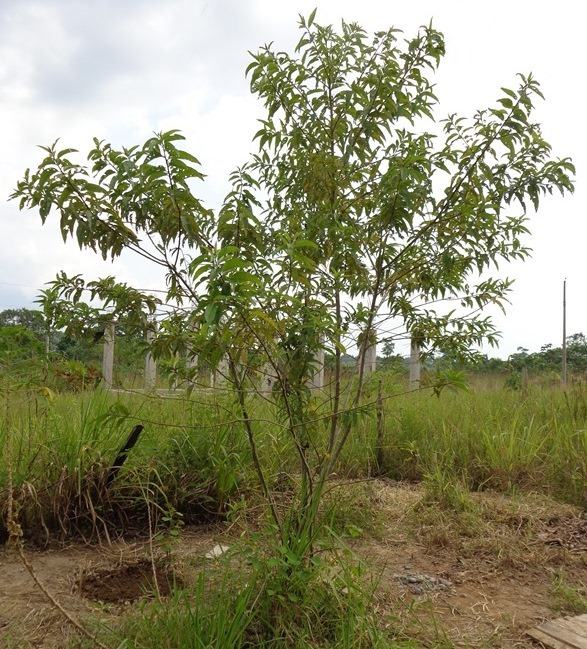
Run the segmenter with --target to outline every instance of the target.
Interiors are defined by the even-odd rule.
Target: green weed
[[[587,590],[584,584],[577,585],[570,582],[562,571],[556,571],[553,575],[552,581],[551,604],[551,608],[555,611],[567,614],[587,614]]]

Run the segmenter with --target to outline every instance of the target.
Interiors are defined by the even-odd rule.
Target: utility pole
[[[562,353],[562,385],[564,389],[567,384],[567,364],[566,323],[566,277],[563,283],[563,330]]]

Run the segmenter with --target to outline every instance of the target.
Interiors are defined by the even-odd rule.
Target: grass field
[[[0,538],[7,539],[6,513],[11,497],[26,541],[40,546],[59,540],[109,543],[118,537],[144,534],[173,543],[185,526],[222,521],[237,525],[255,519],[252,537],[247,533],[250,570],[238,570],[243,583],[236,591],[226,572],[201,578],[186,591],[178,589],[163,612],[148,613],[173,625],[173,614],[194,616],[187,629],[198,628],[208,644],[191,644],[188,635],[173,646],[308,646],[387,647],[370,612],[368,593],[357,585],[354,565],[343,558],[338,565],[343,574],[338,588],[357,594],[352,609],[358,616],[344,618],[341,602],[319,583],[291,567],[286,558],[265,551],[262,499],[243,423],[230,394],[207,392],[169,397],[88,391],[76,394],[58,393],[23,385],[17,389],[5,383],[1,394],[3,407],[0,431]],[[587,503],[587,386],[576,380],[565,392],[556,386],[532,385],[526,391],[504,390],[502,377],[492,381],[473,379],[471,391],[444,390],[438,398],[428,390],[408,393],[400,380],[384,376],[381,400],[375,382],[365,398],[379,404],[372,412],[359,416],[331,482],[379,477],[425,484],[425,499],[439,509],[470,516],[470,492],[497,492],[523,498],[535,494],[584,509]],[[261,461],[273,492],[285,503],[297,480],[294,448],[280,426],[278,414],[269,400],[254,396],[248,405]],[[325,498],[328,514],[323,520],[333,535],[377,534],[377,518],[362,494],[343,497]],[[235,612],[234,628],[226,629],[226,621],[193,607],[193,598],[205,591],[227,601]],[[145,428],[114,481],[108,482],[110,467],[134,426],[140,424]],[[327,432],[321,415],[326,394],[314,401],[314,452],[320,453],[320,440]],[[299,623],[305,629],[301,635],[282,640],[283,628]],[[246,611],[253,610],[260,620],[253,644]],[[268,642],[270,625],[283,642]],[[297,619],[287,618],[294,596]],[[119,646],[159,646],[155,629],[152,643]],[[305,586],[292,586],[296,574]],[[226,644],[213,644],[220,633]],[[264,578],[269,574],[276,578],[269,584]],[[557,582],[564,591],[563,577]]]
[[[49,534],[97,531],[101,526],[119,528],[145,525],[145,503],[154,502],[160,512],[181,512],[187,523],[211,519],[258,489],[242,421],[230,396],[206,393],[164,398],[134,394],[113,394],[98,390],[77,394],[51,394],[23,389],[4,394],[0,438],[0,492],[6,508],[8,453],[23,526]],[[389,380],[385,385],[381,430],[378,438],[375,413],[359,417],[337,468],[337,476],[359,478],[382,474],[394,479],[417,481],[431,474],[462,483],[468,490],[538,491],[580,506],[587,504],[587,386],[577,381],[570,389],[532,387],[526,392],[477,388],[468,392],[446,390],[437,398],[427,391],[405,394],[401,385]],[[258,398],[249,405],[262,463],[274,488],[282,488],[295,469],[295,459],[289,438],[283,433],[272,404]],[[143,424],[144,430],[115,481],[105,490],[106,473],[135,424]],[[322,435],[321,407],[319,397],[316,406],[316,436]]]

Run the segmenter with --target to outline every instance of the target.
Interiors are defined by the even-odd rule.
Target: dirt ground
[[[391,625],[400,637],[417,639],[423,647],[447,641],[459,647],[533,647],[524,633],[544,620],[583,611],[576,608],[587,596],[587,518],[581,511],[531,494],[514,498],[489,493],[473,494],[462,512],[449,511],[434,503],[422,504],[423,493],[420,487],[380,481],[342,487],[341,499],[348,490],[360,489],[360,497],[352,496],[355,507],[368,509],[373,515],[373,525],[352,541],[353,549],[369,568],[376,587],[375,605],[381,624]],[[116,542],[108,546],[71,545],[42,551],[25,551],[37,579],[66,611],[81,620],[90,613],[107,624],[157,583],[161,596],[168,594],[171,579],[162,558],[163,549],[143,539]],[[14,550],[0,549],[0,647],[26,649],[34,647],[54,648],[66,646],[76,632],[38,587]],[[172,551],[174,564],[204,556],[218,543],[229,545],[236,529],[210,528],[186,528]],[[349,511],[349,523],[354,526],[352,507]]]

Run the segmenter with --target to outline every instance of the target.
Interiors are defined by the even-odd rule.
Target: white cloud
[[[385,3],[380,0],[295,0],[283,4],[268,0],[98,0],[86,3],[67,0],[4,0],[0,20],[0,118],[3,152],[0,162],[0,196],[7,197],[25,168],[39,163],[41,153],[34,145],[51,143],[59,136],[63,144],[87,151],[94,136],[112,141],[116,146],[136,144],[158,129],[179,128],[184,131],[191,151],[199,158],[208,177],[198,192],[208,204],[216,207],[227,189],[228,172],[246,160],[261,109],[249,93],[244,71],[250,59],[248,52],[271,40],[281,49],[291,49],[298,39],[297,15],[308,15],[318,4],[318,22],[357,21],[369,30],[398,26],[409,36],[430,19],[446,35],[447,53],[436,79],[441,117],[450,112],[469,113],[494,101],[501,86],[516,85],[515,73],[532,71],[541,82],[548,100],[536,112],[557,155],[572,155],[579,169],[578,190],[574,198],[547,201],[539,215],[531,219],[533,260],[503,271],[519,278],[507,317],[497,320],[504,331],[503,355],[522,345],[535,349],[545,342],[557,342],[559,297],[563,276],[569,278],[569,330],[587,332],[587,308],[571,301],[582,281],[586,202],[582,176],[586,161],[582,130],[582,18],[579,3],[563,0],[554,5],[496,0],[492,4],[444,0],[421,0],[410,3]],[[71,245],[63,245],[55,222],[41,228],[37,214],[19,212],[15,203],[0,203],[0,309],[17,299],[30,300],[33,289],[12,284],[41,285],[62,268],[91,276],[115,273],[120,279],[156,285],[157,276],[126,256],[111,266]]]

